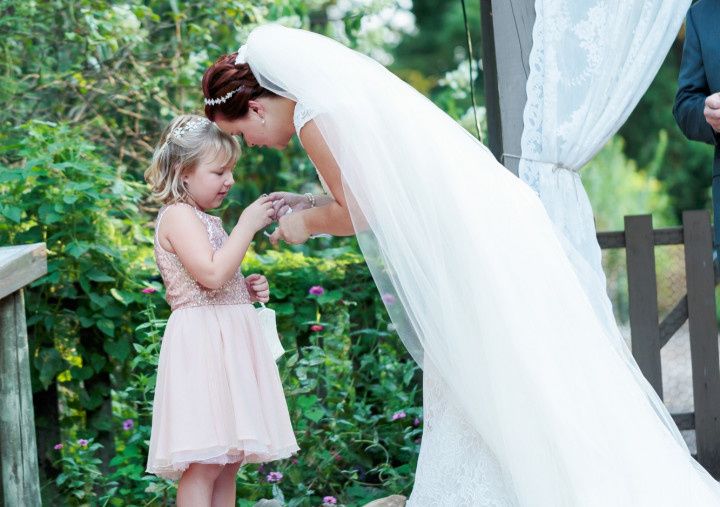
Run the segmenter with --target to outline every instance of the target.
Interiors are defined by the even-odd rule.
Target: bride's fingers
[[[284,199],[284,196],[285,192],[273,192],[267,195],[274,201],[282,199]]]
[[[271,201],[273,202],[273,206],[275,210],[279,210],[280,208],[286,204],[286,202],[285,200],[281,198],[282,199],[278,199]]]
[[[270,242],[273,246],[277,247],[279,242],[282,237],[282,235],[280,229],[281,228],[277,228],[271,235],[270,233],[269,240]]]

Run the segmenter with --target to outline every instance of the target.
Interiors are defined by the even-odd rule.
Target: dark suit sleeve
[[[701,52],[700,43],[691,10],[686,17],[686,34],[678,82],[679,86],[675,99],[673,114],[679,127],[688,139],[705,142],[711,144],[716,144],[720,138],[707,122],[703,114],[705,99],[711,94],[707,80]]]

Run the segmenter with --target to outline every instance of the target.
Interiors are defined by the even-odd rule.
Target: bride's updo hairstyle
[[[205,100],[205,115],[209,120],[214,121],[218,113],[228,120],[232,121],[243,117],[249,112],[248,102],[263,96],[277,96],[274,93],[260,86],[247,63],[236,64],[237,51],[220,57],[214,64],[205,71],[202,81],[202,87]]]

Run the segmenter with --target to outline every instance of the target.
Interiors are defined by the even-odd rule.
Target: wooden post
[[[481,0],[480,4],[481,14],[482,69],[484,86],[486,114],[488,129],[487,146],[500,162],[503,151],[502,144],[501,116],[495,49],[492,4],[492,0]]]
[[[651,215],[625,216],[626,261],[627,265],[629,301],[629,313],[632,338],[632,353],[642,372],[661,398],[663,394],[662,385],[658,305],[654,247],[654,235]]]
[[[0,368],[0,407],[0,454],[2,461],[2,490],[5,507],[33,507],[41,505],[33,407],[27,335],[22,287],[45,274],[47,270],[45,244],[40,243],[32,245],[0,248]]]
[[[521,151],[521,138],[523,130],[523,114],[527,98],[525,89],[529,73],[529,56],[532,45],[532,32],[535,20],[534,0],[481,0],[481,19],[483,30],[483,62],[486,96],[486,108],[488,116],[489,145],[496,157],[517,176]]]
[[[718,329],[715,310],[715,286],[712,254],[713,246],[712,241],[713,235],[708,212],[704,210],[683,212],[683,217],[689,324],[697,448],[697,459],[716,479],[720,479],[720,365],[718,359]]]

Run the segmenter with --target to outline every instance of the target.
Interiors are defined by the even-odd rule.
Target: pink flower
[[[336,505],[337,503],[337,499],[333,496],[327,496],[323,497],[323,506],[332,505]]]
[[[393,421],[405,418],[406,417],[406,413],[403,411],[401,410],[396,412],[392,415],[392,419]]]
[[[292,458],[291,461],[292,464],[298,464],[298,462],[297,458]]]
[[[65,446],[61,443],[59,443],[54,446],[55,451],[56,450],[60,450]]]
[[[413,422],[413,426],[417,427],[418,426],[420,425],[420,419],[416,417]]]
[[[152,287],[147,287],[143,289],[142,288],[142,293],[147,294],[151,294],[156,292],[156,289]]]
[[[383,302],[387,305],[392,305],[396,302],[396,298],[393,294],[387,293],[381,295],[381,297]]]
[[[308,290],[309,294],[314,295],[319,295],[317,296],[324,294],[325,290],[322,286],[313,286]]]
[[[134,426],[134,421],[131,419],[125,419],[127,420],[123,421],[123,429],[127,431],[133,428]]]
[[[283,479],[283,475],[281,472],[273,471],[268,474],[266,478],[268,482],[274,483],[278,483],[279,482]]]
[[[324,328],[325,327],[319,324],[315,324],[311,326],[310,329],[313,332],[319,332],[323,330]]]
[[[85,447],[88,445],[89,441],[85,439],[79,439],[77,442],[80,446]]]

